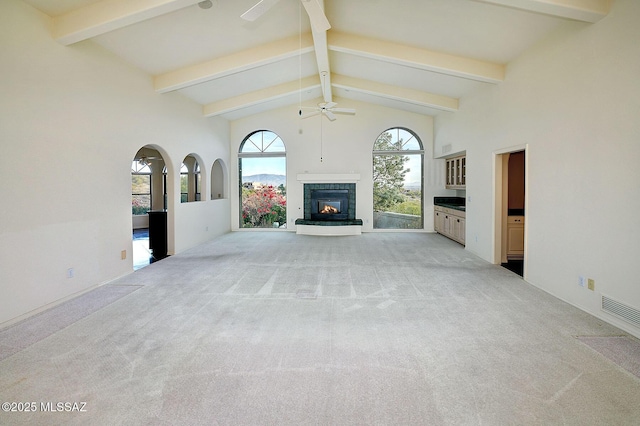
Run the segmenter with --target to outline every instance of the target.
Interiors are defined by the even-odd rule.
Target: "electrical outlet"
[[[579,280],[578,283],[580,287],[585,287],[586,280],[584,276],[579,276]]]
[[[594,291],[595,287],[595,282],[594,280],[589,278],[587,281],[588,287],[589,290]]]
[[[127,254],[126,250],[122,250],[121,253],[121,259],[124,260],[126,259],[127,255]]]

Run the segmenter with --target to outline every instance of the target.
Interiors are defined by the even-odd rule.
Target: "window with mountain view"
[[[392,128],[381,133],[375,141],[373,151],[373,175],[374,229],[423,229],[423,159],[424,153],[422,144],[417,135],[407,129],[401,128]]]
[[[286,152],[284,143],[278,135],[270,131],[262,130],[250,134],[241,144],[239,150],[240,222],[240,227],[247,228],[286,228]]]

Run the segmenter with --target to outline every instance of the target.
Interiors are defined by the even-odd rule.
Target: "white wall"
[[[489,261],[493,260],[493,169],[494,153],[512,146],[527,145],[528,208],[526,212],[527,234],[527,281],[639,336],[640,330],[600,311],[600,294],[606,295],[640,310],[640,282],[636,268],[639,259],[640,223],[637,218],[640,207],[640,85],[638,81],[640,74],[640,2],[633,0],[616,0],[610,15],[595,24],[567,23],[551,37],[535,46],[508,67],[506,81],[462,100],[459,113],[437,117],[435,124],[435,153],[441,153],[443,145],[452,144],[454,150],[467,150],[467,195],[473,200],[467,204],[467,248]],[[595,279],[596,291],[592,292],[578,285],[580,275]]]
[[[257,130],[270,130],[279,135],[285,143],[287,154],[287,221],[289,230],[295,230],[295,219],[303,217],[303,184],[296,179],[298,174],[338,174],[353,173],[360,174],[361,178],[357,185],[356,217],[364,221],[363,231],[372,231],[373,222],[372,150],[374,142],[381,132],[393,127],[405,127],[415,132],[422,141],[425,151],[425,189],[424,193],[425,207],[425,231],[433,231],[433,195],[451,193],[444,190],[444,160],[433,160],[433,121],[431,117],[343,99],[335,98],[341,107],[357,109],[355,116],[337,115],[337,120],[332,122],[322,116],[322,158],[321,162],[320,116],[299,119],[297,106],[280,109],[231,122],[231,179],[236,179],[238,162],[237,157],[239,146],[246,136]],[[231,202],[231,219],[233,229],[238,229],[238,202]],[[238,189],[236,181],[232,186],[231,199],[238,200]],[[304,103],[314,106],[319,100]]]
[[[0,201],[0,324],[15,320],[23,315],[131,272],[131,162],[139,147],[149,144],[159,147],[168,163],[170,173],[177,171],[184,156],[194,151],[203,159],[202,168],[208,171],[217,157],[228,162],[229,127],[226,120],[203,119],[200,106],[176,94],[161,95],[154,92],[150,76],[134,69],[91,41],[65,47],[55,42],[49,35],[50,18],[17,0],[3,0],[0,4]],[[172,202],[169,207],[170,251],[177,252],[230,230],[228,200],[207,201],[179,205],[179,176],[174,173],[169,185]],[[67,278],[69,268],[74,269],[74,278]],[[122,250],[127,250],[127,259],[120,260]],[[209,200],[208,191],[202,195]]]

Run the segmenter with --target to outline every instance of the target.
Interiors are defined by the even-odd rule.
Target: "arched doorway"
[[[164,170],[166,170],[163,156],[157,148],[147,145],[137,151],[131,163],[132,197],[132,254],[134,270],[139,269],[165,257],[167,253],[166,237],[167,233],[166,225],[165,186],[166,182]]]

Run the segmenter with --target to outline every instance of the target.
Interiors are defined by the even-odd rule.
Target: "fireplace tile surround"
[[[360,228],[362,224],[362,219],[356,219],[356,183],[340,183],[328,182],[326,183],[304,183],[303,190],[303,209],[304,217],[296,220],[295,223],[299,227],[336,227],[351,226]],[[349,191],[346,195],[348,209],[347,207],[346,218],[337,220],[317,220],[317,216],[312,218],[312,195],[314,191],[321,191],[326,194],[334,191]]]
[[[344,190],[348,191],[347,198],[348,209],[346,213],[346,220],[355,220],[356,184],[354,183],[317,183],[319,184],[309,183],[304,185],[304,210],[304,220],[313,220],[312,215],[312,195],[314,191],[325,191],[327,192],[340,190]]]

